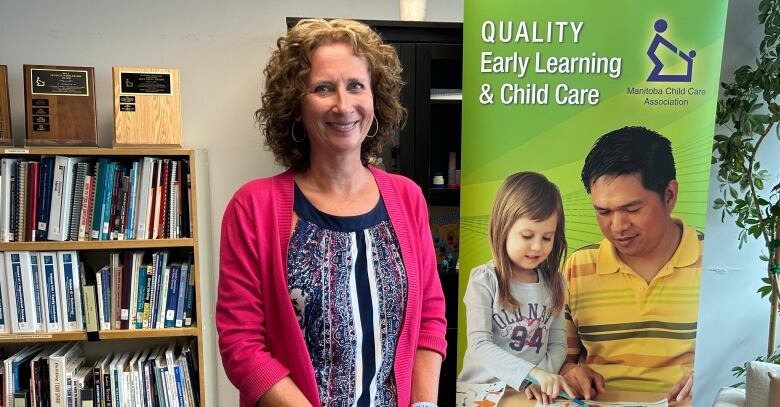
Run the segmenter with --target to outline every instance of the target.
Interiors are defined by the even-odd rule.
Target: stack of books
[[[188,160],[144,157],[137,161],[58,156],[42,156],[39,161],[28,161],[12,158],[1,158],[0,163],[0,241],[7,242],[36,241],[68,241],[183,238],[192,236],[190,220],[191,197],[190,166]]]
[[[108,405],[120,407],[129,406],[141,406],[194,407],[200,404],[200,393],[194,342],[187,343],[179,348],[174,343],[130,352],[117,352],[106,355],[93,362],[87,360],[81,343],[72,342],[46,346],[34,345],[23,348],[18,352],[4,359],[1,374],[0,399],[3,405],[12,406],[89,407]]]

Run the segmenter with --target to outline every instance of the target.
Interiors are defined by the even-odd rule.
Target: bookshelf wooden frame
[[[0,243],[0,251],[56,251],[73,250],[77,251],[96,250],[150,249],[165,248],[193,248],[193,265],[195,289],[195,321],[193,327],[177,328],[99,331],[100,340],[123,341],[154,338],[195,338],[197,342],[198,371],[200,394],[200,406],[205,407],[204,354],[202,322],[200,271],[198,230],[195,151],[191,149],[173,148],[101,148],[83,147],[79,148],[31,147],[29,148],[0,148],[0,157],[24,158],[51,155],[90,157],[119,157],[132,158],[148,156],[159,157],[180,157],[188,159],[190,163],[191,201],[190,223],[192,226],[192,234],[191,238],[169,239],[118,240],[101,241],[29,242],[8,242]],[[0,334],[0,344],[20,344],[71,341],[87,341],[86,331],[68,332],[24,334]]]

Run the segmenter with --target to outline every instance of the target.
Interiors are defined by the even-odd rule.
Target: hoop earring
[[[376,115],[374,115],[373,119],[376,124],[376,128],[372,135],[368,135],[367,138],[373,138],[377,135],[379,128],[379,124]]]
[[[292,122],[292,124],[290,133],[293,140],[298,143],[302,143],[306,138],[306,133],[305,126],[303,129],[303,136],[300,140],[296,139],[294,131],[296,123],[300,123],[299,122],[298,120]]]

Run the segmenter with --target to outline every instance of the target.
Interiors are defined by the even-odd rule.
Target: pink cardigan
[[[290,300],[287,283],[287,253],[292,224],[293,202],[293,171],[289,170],[273,177],[251,181],[239,189],[228,204],[223,218],[220,254],[220,274],[216,312],[216,321],[223,364],[228,377],[239,390],[242,407],[254,406],[262,394],[288,374],[314,407],[321,405],[311,361]],[[428,220],[427,207],[418,186],[408,179],[369,167],[375,178],[399,242],[408,280],[408,294],[406,310],[395,356],[394,371],[398,392],[399,406],[409,406],[411,397],[412,375],[416,350],[421,348],[436,351],[444,356],[446,351],[444,299],[437,272],[435,255]]]

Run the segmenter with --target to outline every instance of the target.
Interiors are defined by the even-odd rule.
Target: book
[[[65,379],[67,365],[71,365],[74,360],[83,355],[83,351],[81,347],[81,343],[75,342],[71,342],[63,345],[49,356],[49,371],[50,393],[50,407],[65,407],[65,401],[66,394]]]
[[[99,288],[99,292],[100,304],[102,304],[101,330],[108,330],[112,329],[111,317],[112,313],[111,300],[111,266],[103,266],[96,276]]]
[[[43,156],[40,163],[39,178],[38,204],[37,219],[36,241],[43,241],[47,240],[48,230],[48,225],[50,214],[52,194],[55,158],[54,156]]]
[[[136,221],[135,214],[135,205],[137,200],[139,179],[140,163],[135,160],[132,164],[130,175],[130,189],[127,210],[127,223],[124,231],[127,239],[135,239],[135,225]]]
[[[5,256],[6,268],[6,275],[10,287],[9,294],[9,303],[11,307],[11,333],[30,333],[35,332],[36,327],[34,297],[32,283],[32,276],[30,262],[30,253],[25,251],[8,251]]]
[[[28,162],[27,167],[27,202],[25,228],[26,241],[36,241],[37,233],[38,192],[39,188],[39,162]]]
[[[60,232],[62,238],[56,240],[69,240],[70,237],[71,221],[73,219],[72,206],[74,202],[74,195],[78,195],[75,187],[76,169],[77,164],[84,161],[86,158],[72,157],[68,157],[66,170],[64,178],[63,189],[62,206],[59,219],[61,223]],[[83,194],[83,190],[78,192]]]
[[[106,187],[108,169],[110,161],[105,158],[100,158],[96,167],[96,180],[94,204],[91,227],[91,240],[101,240],[101,232],[103,220],[103,208],[105,197],[105,193],[104,191]]]
[[[171,328],[175,326],[175,320],[178,297],[179,281],[182,267],[180,263],[173,263],[170,268],[168,286],[166,303],[164,315],[165,315],[163,328]]]
[[[42,265],[40,261],[39,253],[35,252],[30,252],[30,264],[35,315],[35,332],[46,332],[45,313],[45,299],[43,283],[44,279],[44,274]]]
[[[15,169],[18,159],[2,158],[0,161],[0,240],[4,242],[8,242],[12,241],[11,230],[12,197],[13,183],[15,179]]]
[[[69,219],[68,240],[74,241],[78,241],[81,222],[81,215],[83,211],[84,201],[84,194],[86,177],[89,169],[89,163],[83,162],[75,163],[74,169],[75,173],[73,179],[73,185],[72,189]]]
[[[82,195],[82,209],[79,217],[77,239],[79,241],[86,241],[88,235],[87,230],[91,224],[91,216],[94,204],[94,177],[91,175],[86,175],[84,181],[84,191]]]
[[[60,283],[61,276],[58,267],[56,252],[41,252],[39,255],[44,277],[42,280],[44,299],[45,331],[50,332],[60,332],[63,328],[61,314],[60,310],[62,305],[61,282]]]
[[[181,198],[182,221],[180,226],[181,230],[181,235],[187,237],[193,237],[191,215],[193,213],[192,208],[191,190],[192,186],[191,182],[190,163],[188,160],[182,160],[180,166],[183,168],[182,173],[183,182],[187,185],[179,185],[182,189]]]
[[[190,272],[190,262],[184,262],[181,266],[179,281],[178,296],[176,303],[176,309],[174,321],[174,326],[178,328],[183,327],[184,321],[184,312]]]
[[[136,266],[136,257],[133,252],[125,251],[122,256],[123,260],[123,272],[121,281],[120,300],[120,324],[119,329],[129,329],[130,321],[130,307],[132,295],[132,289],[134,278],[134,273],[137,273]],[[140,252],[141,256],[144,252]]]
[[[26,234],[27,224],[26,218],[27,210],[27,193],[28,189],[27,182],[27,172],[28,162],[24,161],[20,161],[17,165],[16,170],[17,187],[16,188],[14,201],[16,205],[14,209],[15,214],[14,233],[15,238],[14,241],[22,242],[27,240]]]
[[[68,172],[69,162],[68,157],[62,156],[56,156],[54,159],[54,164],[51,199],[51,203],[49,213],[50,218],[47,239],[52,240],[62,241],[66,240],[66,233],[62,230],[64,222],[62,216],[66,185],[66,173]]]
[[[185,302],[184,315],[184,326],[188,327],[192,326],[193,322],[193,316],[195,312],[195,294],[196,296],[194,265],[191,265],[192,268],[188,276],[188,284]]]
[[[82,268],[84,283],[82,287],[84,320],[87,333],[97,333],[100,328],[97,299],[96,284],[96,278],[94,273],[85,273]]]
[[[11,318],[9,306],[9,296],[6,274],[6,264],[5,260],[6,256],[4,252],[0,252],[0,333],[10,333],[11,330],[9,317]]]
[[[116,203],[115,196],[115,180],[117,176],[117,170],[118,164],[114,162],[109,162],[106,171],[106,182],[104,191],[104,195],[102,207],[102,223],[100,233],[100,240],[107,240],[111,239],[110,230],[112,209]]]
[[[152,176],[153,166],[156,159],[149,157],[143,157],[140,169],[140,179],[139,188],[137,194],[137,202],[135,206],[135,211],[136,229],[134,235],[135,239],[148,239],[148,221],[150,217],[150,197],[152,185]]]
[[[81,286],[78,257],[78,253],[74,251],[61,251],[57,253],[58,268],[60,272],[60,289],[63,294],[62,301],[62,312],[64,324],[64,331],[80,331],[84,329],[82,313]]]
[[[158,220],[160,216],[161,196],[162,183],[161,178],[162,174],[163,160],[158,160],[154,162],[151,194],[150,198],[152,202],[151,207],[150,219],[148,221],[148,228],[150,233],[149,238],[151,239],[155,239],[159,238],[159,224]]]
[[[169,202],[169,194],[170,176],[171,160],[165,158],[161,166],[162,172],[161,177],[160,194],[159,217],[156,221],[158,228],[158,238],[167,238],[169,235],[167,229],[167,222]]]

